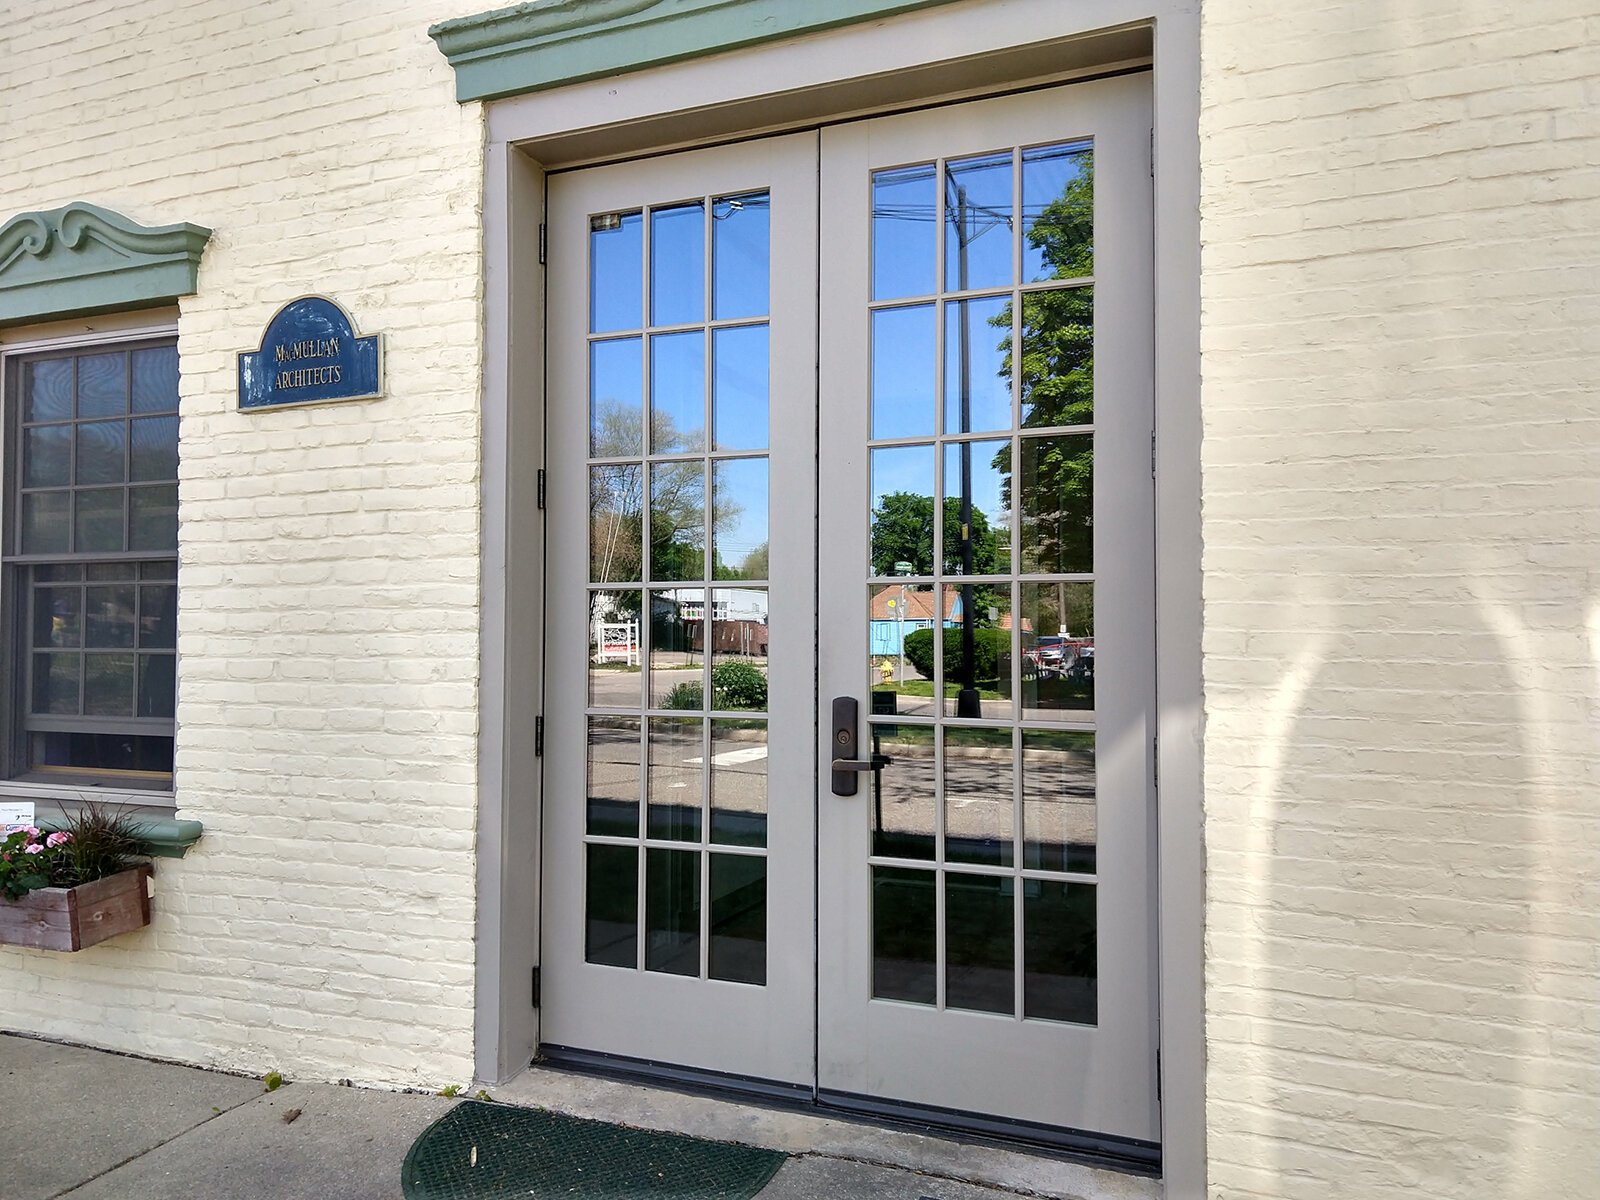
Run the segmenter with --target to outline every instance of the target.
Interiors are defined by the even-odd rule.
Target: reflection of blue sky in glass
[[[945,387],[945,432],[966,432],[1010,429],[1012,424],[1010,371],[1005,361],[1004,343],[1009,333],[1010,297],[954,302],[946,304]],[[963,421],[962,388],[967,391],[967,420]],[[961,335],[963,321],[968,333],[964,344]],[[1007,322],[1003,327],[992,323],[998,320]]]
[[[719,199],[713,203],[713,318],[720,319],[766,316],[769,303],[769,224],[770,202],[766,192]]]
[[[602,457],[639,454],[642,450],[643,402],[642,340],[635,337],[591,342],[590,388],[591,454]]]
[[[1012,234],[1013,222],[1013,156],[1008,152],[946,163],[945,197],[946,213],[946,290],[957,290],[1005,286],[1013,283]]]
[[[881,448],[871,451],[872,493],[872,506],[877,509],[883,496],[899,492],[931,497],[935,491],[932,446],[920,445],[916,446]]]
[[[874,172],[872,200],[872,298],[878,300],[931,294],[935,289],[935,256],[936,178],[933,164],[921,165]]]
[[[704,351],[705,333],[697,330],[651,337],[651,453],[669,453],[704,449],[705,375]]]
[[[596,333],[639,328],[642,324],[641,316],[642,262],[642,214],[635,212],[614,219],[621,223],[616,229],[595,228],[594,223],[605,218],[592,218],[590,240],[590,331]]]
[[[1067,187],[1092,164],[1092,149],[1085,142],[1026,150],[1023,154],[1023,280],[1031,282],[1054,278],[1054,271],[1046,265],[1043,252],[1029,244],[1027,235],[1048,204],[1060,197]]]
[[[879,439],[929,435],[934,432],[936,381],[936,337],[935,310],[931,304],[876,310],[872,315],[872,438]]]
[[[704,288],[704,203],[696,203],[653,210],[651,216],[651,299],[652,325],[665,325],[704,321],[705,317]]]
[[[764,578],[766,573],[765,556],[750,564],[752,571],[744,572],[746,561],[752,553],[766,548],[769,535],[768,461],[761,459],[718,460],[713,467],[713,549],[718,572],[738,571],[751,578]]]
[[[713,381],[714,449],[765,449],[768,444],[769,403],[769,331],[766,325],[716,329],[713,333]]]
[[[1009,446],[1009,440],[970,442],[970,475],[973,509],[982,512],[990,528],[998,534],[997,548],[1001,557],[1000,571],[1006,569],[1005,563],[1009,560],[1009,516],[1002,504],[1002,474],[996,465],[1003,451]],[[946,497],[959,501],[961,494],[961,443],[945,445],[944,492]]]

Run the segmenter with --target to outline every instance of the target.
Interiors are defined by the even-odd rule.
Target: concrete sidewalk
[[[268,1093],[262,1081],[0,1033],[0,1200],[400,1200],[400,1165],[417,1135],[458,1101],[440,1097],[291,1081]],[[1157,1183],[1054,1161],[803,1115],[785,1114],[610,1082],[533,1070],[496,1097],[586,1116],[781,1149],[795,1154],[761,1194],[761,1200],[840,1200],[849,1196],[887,1200],[1007,1200],[1020,1194],[1092,1200],[1143,1200],[1160,1195]]]

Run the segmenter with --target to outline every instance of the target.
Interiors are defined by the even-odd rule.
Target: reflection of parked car
[[[1059,671],[1062,667],[1065,659],[1065,638],[1057,635],[1042,635],[1037,638],[1037,660],[1042,669]]]

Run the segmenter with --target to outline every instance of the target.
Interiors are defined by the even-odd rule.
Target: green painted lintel
[[[82,201],[58,209],[17,214],[0,226],[0,326],[166,304],[196,292],[199,262],[211,230],[186,222],[150,228],[117,213]]]
[[[167,818],[147,819],[134,818],[150,857],[171,858],[182,858],[204,833],[201,821]],[[40,818],[38,827],[48,832],[68,827],[68,822],[58,819]]]
[[[458,101],[495,99],[674,62],[953,2],[949,0],[539,0],[441,23],[428,30],[455,70]]]

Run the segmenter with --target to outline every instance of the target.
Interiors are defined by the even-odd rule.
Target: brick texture
[[[182,301],[180,606],[177,789],[182,815],[202,819],[207,833],[185,860],[159,863],[154,926],[71,957],[0,948],[0,1026],[237,1070],[434,1086],[471,1076],[478,649],[482,111],[454,103],[451,70],[425,33],[429,22],[482,8],[476,0],[398,0],[380,5],[226,0],[102,1],[15,7],[0,32],[5,118],[0,125],[0,214],[89,200],[153,225],[184,219],[213,228],[196,296]],[[282,303],[313,290],[343,302],[361,330],[385,336],[387,396],[377,402],[250,415],[235,412],[235,361]]]
[[[1231,1199],[1600,1196],[1600,712],[1600,292],[1600,11],[1588,0],[1346,0],[1298,4],[1206,0],[1203,9],[1203,449],[1206,741],[1208,1117],[1211,1194]]]

